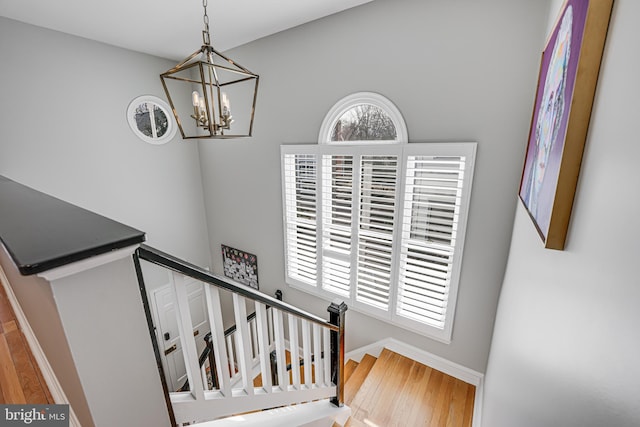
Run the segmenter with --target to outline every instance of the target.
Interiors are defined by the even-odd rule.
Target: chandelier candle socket
[[[207,0],[203,0],[204,16],[203,44],[200,49],[171,69],[160,75],[163,86],[183,139],[204,138],[231,138],[248,137],[252,135],[254,114],[257,95],[259,76],[218,52],[210,45],[209,18],[207,14]],[[234,102],[235,119],[231,114],[231,98]]]

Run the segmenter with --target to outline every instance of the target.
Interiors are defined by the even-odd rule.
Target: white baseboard
[[[478,372],[466,367],[390,337],[348,352],[345,356],[345,361],[351,359],[358,362],[367,354],[378,358],[384,348],[416,361],[465,382],[474,385],[476,389],[474,401],[473,427],[481,427],[481,413],[483,396],[484,374]]]
[[[16,297],[2,268],[0,266],[0,280],[4,286],[7,296],[23,334],[24,335],[35,360],[39,367],[43,377],[55,404],[69,404],[68,400],[32,329]],[[69,415],[70,427],[82,427],[75,414],[70,404],[69,407]]]

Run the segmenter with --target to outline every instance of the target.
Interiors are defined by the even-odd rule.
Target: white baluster
[[[277,371],[278,385],[282,391],[288,391],[288,377],[286,369],[286,360],[284,336],[284,331],[282,313],[281,311],[274,308],[272,308],[273,319],[276,356]]]
[[[309,321],[303,319],[301,320],[302,332],[302,338],[303,342],[302,347],[303,351],[304,371],[304,382],[307,388],[312,388],[312,376],[311,339],[311,326]]]
[[[269,341],[267,312],[265,304],[255,301],[257,333],[259,354],[261,370],[262,382],[264,390],[268,393],[272,393],[272,382],[271,373]]]
[[[254,360],[259,357],[259,349],[258,344],[257,329],[255,317],[249,322],[251,332],[252,344],[252,351],[251,353]]]
[[[298,326],[298,322],[297,317],[291,314],[288,314],[289,333],[290,353],[291,357],[292,373],[292,383],[296,390],[299,390],[301,385],[300,376],[300,362],[299,349]]]
[[[224,330],[219,292],[218,288],[209,285],[205,285],[205,294],[207,302],[208,318],[209,316],[212,344],[219,386],[222,394],[226,397],[231,397],[229,362],[225,343]],[[215,374],[211,371],[211,375]]]
[[[209,386],[208,377],[206,371],[206,364],[207,366],[206,360],[200,368],[200,376],[201,374],[203,384],[205,388],[205,390],[209,390]]]
[[[198,361],[199,358],[195,342],[193,338],[193,328],[191,318],[188,295],[185,278],[182,274],[173,273],[173,287],[175,298],[175,306],[178,325],[178,329],[180,336],[187,375],[192,394],[196,400],[204,400],[204,387],[201,376],[199,374],[200,369]]]
[[[250,396],[254,394],[252,367],[251,344],[247,319],[245,298],[237,294],[233,294],[233,298],[234,312],[236,324],[236,352],[238,364],[244,391]]]
[[[226,344],[229,362],[230,364],[230,377],[233,378],[236,376],[237,366],[234,349],[235,347],[233,340],[235,333],[226,336]]]
[[[274,337],[273,315],[273,309],[269,309],[268,311],[267,309],[268,328],[269,338],[269,345],[272,346],[275,340]]]
[[[330,329],[323,327],[323,337],[324,359],[324,382],[327,386],[331,386],[331,361],[330,338]]]
[[[322,352],[321,337],[322,339],[321,329],[320,325],[314,323],[313,327],[314,357],[314,368],[315,384],[318,386],[322,386],[324,378],[324,372],[323,365]]]

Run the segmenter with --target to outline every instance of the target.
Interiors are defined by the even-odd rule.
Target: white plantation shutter
[[[445,318],[453,267],[456,238],[460,212],[464,179],[465,158],[411,155],[407,158],[405,199],[402,215],[401,252],[397,314],[439,328],[444,328]]]
[[[385,311],[389,310],[390,290],[392,278],[393,240],[394,232],[396,197],[396,190],[398,178],[398,155],[362,155],[360,168],[359,215],[357,239],[358,243],[356,301],[371,305]]]
[[[353,155],[342,155],[328,154],[323,156],[322,171],[322,193],[323,197],[322,224],[322,288],[326,290],[346,297],[350,297],[351,270],[353,203]]]
[[[282,146],[283,190],[287,283],[329,299],[339,296],[355,309],[448,343],[451,335],[475,155],[475,143],[413,143],[384,146],[332,146],[324,145]]]
[[[287,276],[304,283],[314,285],[317,279],[317,214],[317,156],[313,154],[286,154],[283,158],[283,176],[284,182],[286,254]]]

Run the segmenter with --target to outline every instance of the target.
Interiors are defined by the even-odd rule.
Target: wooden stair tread
[[[357,367],[358,363],[351,359],[350,359],[346,362],[345,366],[345,370],[344,379],[345,383],[347,383],[353,372]]]
[[[345,382],[345,389],[344,400],[346,405],[350,405],[353,399],[367,377],[376,362],[376,358],[366,353],[351,375],[349,380]]]
[[[370,427],[372,426],[368,425],[361,421],[352,417],[346,422],[344,427]]]
[[[344,425],[344,427],[366,427],[370,427],[372,426],[368,425],[361,421],[352,417],[350,417]],[[332,427],[343,427],[343,426],[338,425],[340,424],[334,422]]]
[[[345,426],[356,427],[373,425],[382,426],[402,425],[421,426],[440,426],[471,427],[472,419],[475,387],[464,382],[384,348],[357,390],[354,387],[358,367],[345,387],[345,403],[351,407],[353,413]],[[347,396],[352,400],[347,402]]]

